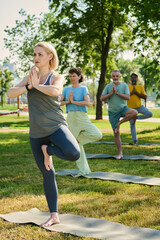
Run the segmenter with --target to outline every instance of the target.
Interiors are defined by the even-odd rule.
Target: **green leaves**
[[[25,11],[21,9],[20,13],[22,20],[16,21],[16,27],[11,29],[5,28],[8,36],[5,40],[6,47],[10,50],[12,57],[17,61],[20,66],[18,71],[23,73],[29,70],[33,63],[32,58],[32,54],[34,46],[38,41],[48,41],[53,43],[58,53],[60,64],[58,70],[66,74],[70,67],[77,66],[83,68],[86,73],[91,76],[100,75],[97,99],[97,103],[101,109],[99,97],[103,89],[105,81],[105,76],[110,74],[114,67],[116,67],[116,62],[120,53],[127,49],[134,49],[134,52],[139,53],[146,51],[149,58],[158,59],[160,55],[159,21],[160,15],[158,8],[159,0],[79,0],[75,1],[71,0],[49,0],[49,5],[50,13],[44,14],[37,18],[33,15],[27,15]]]
[[[6,99],[5,97],[6,93],[8,90],[10,86],[9,87],[10,82],[14,79],[13,78],[12,72],[9,72],[7,68],[1,68],[0,66],[0,92],[1,102],[1,106],[3,106],[3,103],[4,105]]]

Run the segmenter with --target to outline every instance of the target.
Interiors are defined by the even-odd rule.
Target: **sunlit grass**
[[[2,128],[7,130],[7,128],[17,129],[28,129],[29,127],[29,120],[28,116],[24,116],[22,115],[19,117],[16,116],[18,115],[3,115],[5,116],[0,116],[0,129]],[[136,124],[136,129],[139,130],[147,130],[154,129],[160,127],[160,123],[156,122],[149,122],[137,121]],[[102,129],[112,131],[111,126],[108,120],[98,120],[92,119],[92,122],[100,129]],[[122,131],[124,129],[130,129],[130,125],[129,122],[127,122],[123,124],[122,123],[121,127]]]
[[[0,106],[0,110],[17,110],[17,104],[4,104],[3,108],[2,106]],[[160,118],[160,108],[152,108],[149,110],[153,113],[153,117],[156,118]],[[93,115],[97,114],[96,113],[96,107],[93,107],[92,105],[87,108],[88,110],[88,114]],[[108,112],[107,105],[103,105],[102,112],[103,110],[103,115],[108,115]],[[66,112],[66,107],[64,106],[62,106],[62,110],[63,110],[65,114]]]
[[[131,226],[136,226],[156,229],[160,231],[160,188],[157,186],[151,186],[136,184],[122,183],[114,181],[104,181],[96,179],[78,178],[73,178],[69,176],[56,176],[57,183],[59,191],[59,213],[68,214],[74,214],[88,217],[99,218]],[[35,207],[43,211],[48,211],[48,209],[44,194],[41,174],[35,163],[31,150],[29,142],[29,134],[25,132],[21,133],[17,132],[2,132],[0,136],[0,213],[7,213],[17,211],[25,211]],[[160,178],[160,161],[155,161],[102,159],[89,159],[88,161],[92,171],[111,172],[117,172],[134,175],[144,176],[152,176]],[[72,236],[68,234],[56,233],[45,230],[31,224],[25,225],[13,224],[0,219],[0,238],[4,240],[11,239],[17,240],[22,239],[33,240],[47,239],[70,240],[81,239],[86,240],[90,238]],[[139,143],[159,143],[160,135],[160,128],[154,124],[137,122],[138,134]],[[123,145],[123,153],[129,155],[135,155],[140,154],[152,156],[156,155],[160,155],[160,147],[152,146],[141,146]],[[13,116],[0,117],[0,124],[8,123],[9,128],[27,128],[28,118],[24,116],[19,117]],[[104,153],[114,155],[117,153],[116,145],[101,144],[101,145],[87,144],[85,148],[86,153]],[[110,125],[107,120],[97,121],[93,120],[94,124],[101,129],[109,128],[110,132],[104,132],[102,141],[114,142],[113,134]],[[54,166],[56,171],[63,169],[77,168],[75,163],[66,161],[53,157]],[[131,137],[128,125],[123,128],[128,130],[121,133],[122,142],[131,142]]]

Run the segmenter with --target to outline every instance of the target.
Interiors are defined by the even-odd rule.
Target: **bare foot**
[[[59,224],[60,222],[58,215],[58,213],[51,213],[51,217],[45,222],[40,225],[42,227],[48,227],[55,224]]]
[[[115,129],[115,133],[118,133],[119,131],[120,123],[118,121],[117,127]]]
[[[134,141],[133,145],[138,146],[138,142],[136,141]]]
[[[81,174],[77,174],[73,176],[75,177],[79,178],[77,177],[82,177],[82,175]]]
[[[48,145],[42,145],[41,148],[44,155],[44,164],[46,168],[47,172],[48,171],[51,169],[52,165],[52,157],[48,155],[47,150],[46,152],[47,146]]]
[[[119,155],[115,158],[118,160],[123,159],[123,154],[117,154]]]

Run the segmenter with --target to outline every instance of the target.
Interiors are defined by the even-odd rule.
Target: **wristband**
[[[119,92],[115,93],[118,95],[119,95]]]
[[[27,90],[27,91],[31,91],[32,90],[28,88],[29,84],[25,85],[25,86]]]

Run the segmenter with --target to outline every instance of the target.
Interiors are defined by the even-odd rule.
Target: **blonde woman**
[[[76,162],[77,165],[79,169],[79,172],[77,176],[89,174],[91,172],[85,153],[83,146],[84,145],[98,140],[102,138],[102,134],[99,130],[89,119],[87,113],[87,106],[89,106],[90,102],[89,94],[88,91],[87,87],[80,85],[80,83],[84,80],[81,69],[79,68],[73,68],[69,70],[69,76],[72,86],[70,87],[66,87],[63,91],[61,98],[62,103],[60,104],[62,105],[66,105],[67,115],[67,122],[70,130],[79,143],[80,149],[81,150],[80,157]]]
[[[57,202],[58,200],[58,192],[55,177],[55,172],[53,167],[51,155],[54,155],[62,159],[72,161],[76,161],[80,155],[80,150],[77,142],[68,128],[65,120],[58,100],[59,96],[62,92],[64,80],[62,76],[54,71],[58,65],[58,57],[56,51],[52,45],[46,42],[39,42],[34,49],[34,62],[36,67],[32,68],[28,76],[23,79],[20,83],[13,87],[8,92],[8,97],[13,98],[17,97],[26,92],[27,92],[29,109],[30,133],[30,143],[35,160],[43,176],[44,189],[48,205],[51,215],[49,219],[44,223],[41,224],[42,227],[47,227],[53,224],[58,224],[59,222]]]

